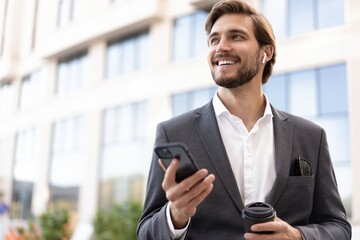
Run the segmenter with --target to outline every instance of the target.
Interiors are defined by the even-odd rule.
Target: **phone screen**
[[[162,144],[155,147],[155,151],[158,156],[164,164],[167,168],[168,167],[173,158],[177,158],[179,161],[179,167],[176,174],[176,182],[180,182],[184,179],[194,174],[199,169],[188,150],[184,143],[168,143],[166,144]]]

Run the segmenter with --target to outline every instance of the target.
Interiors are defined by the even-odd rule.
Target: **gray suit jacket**
[[[340,198],[330,157],[325,133],[323,129],[311,122],[272,108],[274,118],[275,152],[277,176],[273,187],[266,201],[274,206],[278,216],[293,226],[300,228],[306,240],[330,239],[341,240],[351,239],[351,227],[346,218],[346,214]],[[244,227],[241,212],[244,207],[243,201],[238,189],[220,134],[212,104],[211,101],[204,106],[159,124],[157,130],[155,145],[170,142],[185,142],[200,168],[205,168],[216,176],[212,193],[198,206],[196,214],[192,219],[187,235],[188,240],[235,240],[243,239]],[[159,167],[156,156],[154,154],[149,173],[147,188],[147,193],[142,214],[137,231],[139,240],[163,240],[170,239],[165,212],[167,200],[161,186],[164,174],[163,170]],[[310,161],[313,176],[294,176],[294,162],[298,155]]]

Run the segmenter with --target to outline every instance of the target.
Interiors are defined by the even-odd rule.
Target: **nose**
[[[226,52],[230,51],[231,48],[229,42],[224,38],[222,38],[216,48],[216,52],[218,53],[222,52]]]

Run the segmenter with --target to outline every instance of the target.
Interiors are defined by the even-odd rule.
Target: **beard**
[[[239,67],[236,72],[235,76],[231,77],[216,77],[213,69],[211,73],[214,81],[218,86],[226,88],[236,88],[244,85],[248,83],[258,74],[259,70],[259,66],[260,62],[258,60],[259,55],[260,51],[258,49],[254,57],[250,59],[246,65],[242,66]]]

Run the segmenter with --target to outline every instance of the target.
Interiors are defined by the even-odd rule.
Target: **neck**
[[[242,86],[237,88],[231,89],[224,88],[220,87],[218,93],[219,98],[231,114],[236,116],[241,119],[249,132],[253,127],[258,119],[262,117],[264,113],[266,105],[266,102],[261,86],[253,86],[250,84],[246,86]]]

